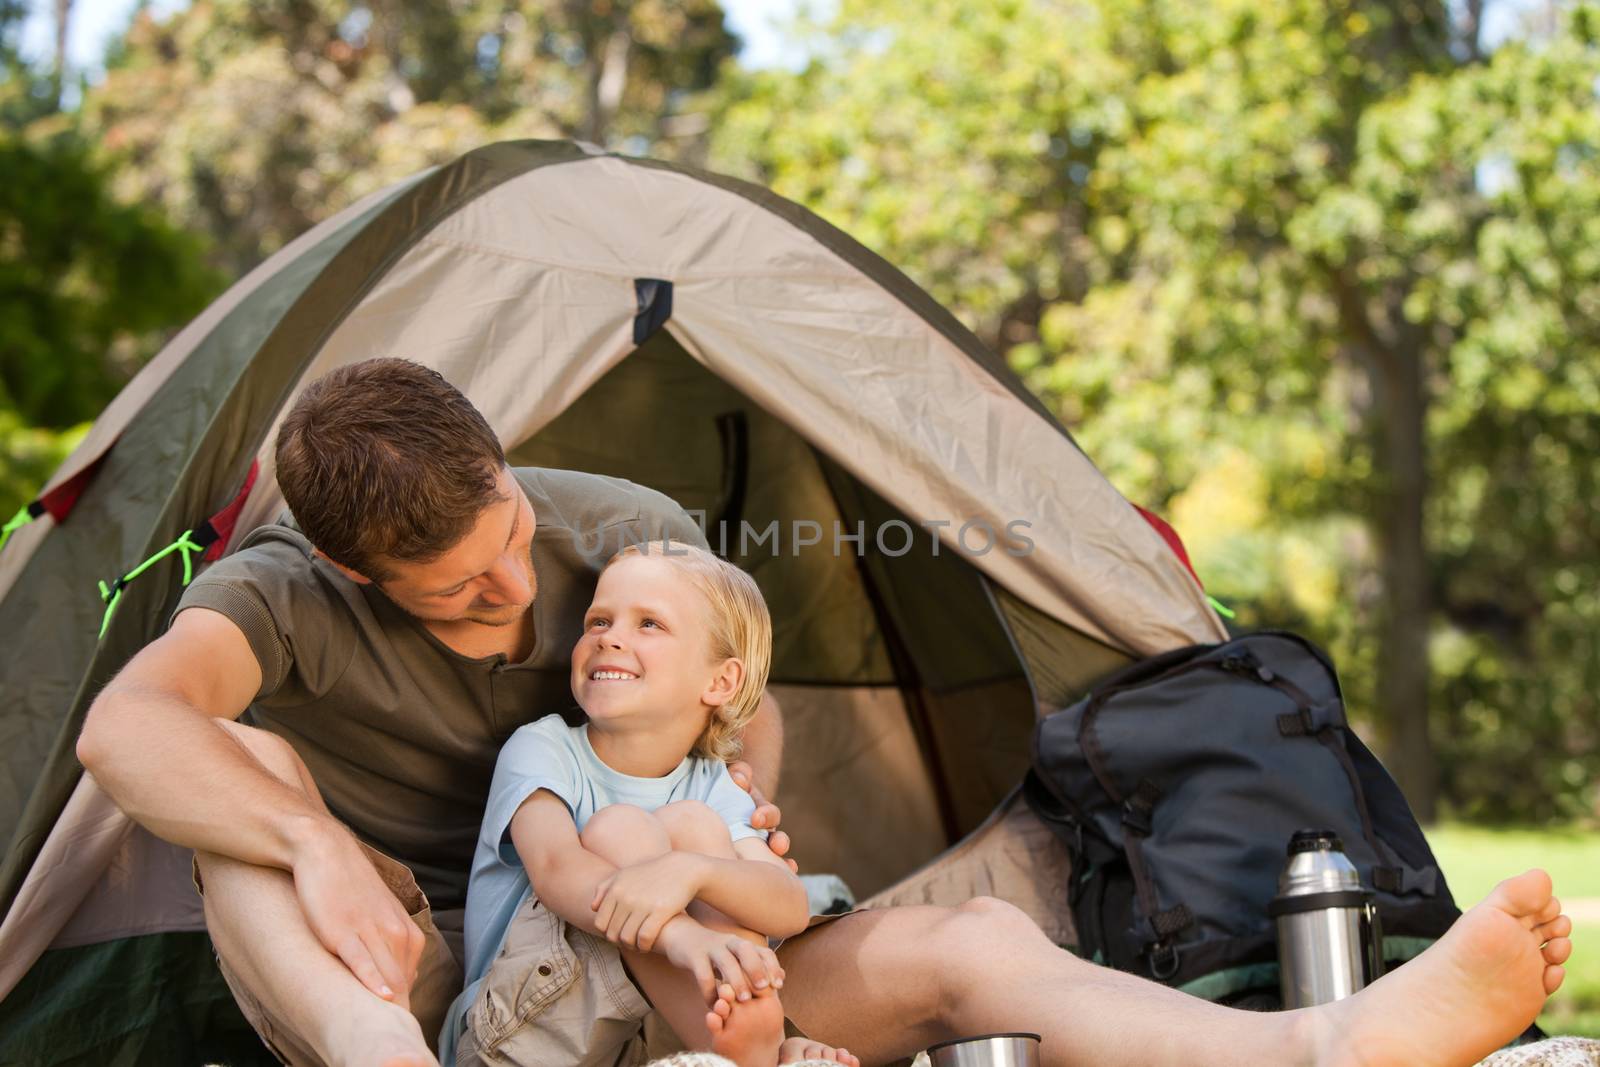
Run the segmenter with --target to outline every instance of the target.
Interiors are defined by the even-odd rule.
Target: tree
[[[1242,2],[844,2],[835,21],[818,31],[808,69],[748,76],[728,94],[712,149],[717,165],[740,169],[817,209],[909,271],[1008,356],[1127,494],[1175,513],[1214,587],[1242,601],[1243,620],[1302,626],[1339,648],[1353,705],[1378,710],[1391,763],[1422,818],[1432,818],[1437,777],[1428,708],[1454,744],[1463,687],[1481,719],[1491,677],[1523,680],[1513,691],[1570,706],[1558,750],[1565,776],[1597,720],[1584,657],[1556,660],[1593,622],[1542,620],[1543,657],[1525,664],[1479,643],[1472,622],[1487,601],[1528,617],[1529,596],[1484,591],[1513,564],[1542,571],[1525,546],[1547,545],[1566,584],[1590,571],[1573,544],[1595,521],[1570,507],[1534,510],[1515,542],[1463,524],[1486,497],[1531,490],[1580,507],[1593,483],[1593,407],[1529,418],[1556,400],[1573,410],[1593,369],[1591,281],[1583,248],[1593,228],[1595,56],[1581,10],[1560,46],[1543,54],[1512,47],[1479,64],[1475,23],[1464,40],[1441,3],[1300,0],[1265,6]],[[1481,159],[1513,143],[1533,174],[1568,171],[1556,184],[1513,182],[1492,199],[1479,189]],[[1480,395],[1464,367],[1505,369],[1523,383],[1521,410]],[[1433,646],[1461,639],[1485,657],[1451,658],[1447,677],[1430,679]],[[1539,439],[1571,466],[1515,461],[1517,435]],[[1541,226],[1572,240],[1559,254],[1540,242]],[[1515,277],[1526,271],[1543,285],[1532,303]],[[1462,777],[1450,775],[1458,804],[1474,799]]]
[[[202,266],[200,241],[174,229],[146,206],[119,202],[109,193],[110,167],[77,132],[70,118],[54,113],[59,71],[36,72],[16,54],[14,36],[23,5],[0,5],[0,175],[0,339],[0,519],[7,518],[34,493],[76,440],[78,428],[96,415],[171,329],[199,311],[220,288],[219,280]]]
[[[407,0],[348,3],[335,0],[200,0],[163,20],[139,14],[110,61],[107,78],[84,101],[85,124],[127,159],[117,179],[123,195],[160,202],[183,227],[215,237],[215,264],[232,275],[241,273],[303,231],[366,193],[485,143],[515,137],[577,137],[606,145],[672,154],[686,96],[709,85],[734,46],[715,0],[549,0],[534,5],[465,1],[448,5]]]

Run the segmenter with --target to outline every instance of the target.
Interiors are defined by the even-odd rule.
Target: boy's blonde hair
[[[769,612],[759,588],[749,573],[701,548],[677,540],[659,540],[625,546],[608,561],[607,568],[631,554],[656,557],[680,569],[702,594],[707,604],[711,654],[715,662],[737,657],[745,668],[739,687],[728,701],[714,709],[704,733],[697,739],[691,754],[724,762],[738,758],[742,751],[742,732],[757,710],[768,679],[771,661],[772,633]]]

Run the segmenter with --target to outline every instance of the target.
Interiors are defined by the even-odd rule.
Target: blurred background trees
[[[1237,627],[1293,627],[1334,650],[1354,713],[1373,730],[1416,807],[1481,819],[1558,820],[1593,813],[1600,758],[1600,320],[1600,12],[1582,4],[1502,0],[840,0],[793,19],[794,64],[743,64],[725,12],[751,0],[368,0],[202,0],[137,12],[89,81],[64,68],[65,42],[26,60],[15,51],[20,0],[0,0],[0,390],[0,510],[10,515],[124,378],[219,288],[302,231],[365,193],[491,139],[566,136],[751,177],[821,213],[913,276],[1005,356],[1125,494],[1175,522],[1211,592],[1238,610]],[[1524,25],[1491,41],[1484,30],[1498,10]]]

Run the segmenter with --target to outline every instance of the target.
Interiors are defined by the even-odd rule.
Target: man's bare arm
[[[159,837],[179,845],[291,872],[306,921],[319,940],[377,995],[393,998],[410,987],[423,941],[405,911],[374,870],[352,834],[302,791],[270,774],[217,720],[238,718],[261,687],[261,669],[242,631],[223,615],[197,607],[179,614],[166,634],[138,653],[99,695],[91,707],[77,745],[78,757],[97,783],[125,813]]]
[[[181,612],[167,633],[136,654],[92,704],[76,748],[80,761],[124,812],[159,837],[180,845],[226,855],[254,864],[293,870],[295,852],[333,821],[301,793],[276,779],[214,720],[238,718],[259,689],[262,671],[242,631],[223,615],[199,607]]]
[[[755,790],[760,793],[762,799],[770,801],[776,795],[780,777],[783,748],[783,727],[780,709],[776,701],[770,694],[764,692],[755,715],[746,726],[743,735],[743,754],[741,762],[749,765]]]

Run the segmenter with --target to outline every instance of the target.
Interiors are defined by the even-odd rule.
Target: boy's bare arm
[[[606,930],[608,938],[627,944],[648,944],[661,924],[697,898],[746,928],[768,936],[787,937],[804,929],[810,918],[804,887],[763,841],[751,838],[733,844],[741,859],[720,859],[689,851],[674,851],[640,864],[620,869],[598,886],[593,901],[598,925]]]
[[[617,871],[614,865],[583,847],[571,814],[563,801],[551,792],[541,789],[525,800],[513,816],[510,825],[510,834],[538,898],[549,910],[576,927],[588,930],[593,928],[593,913],[589,906],[596,886]]]
[[[745,838],[734,843],[735,852],[742,858],[726,861],[702,856],[714,865],[697,898],[743,925],[772,937],[788,937],[803,931],[809,923],[810,911],[804,886],[783,860],[773,854],[766,843],[757,838]]]
[[[576,929],[595,931],[595,914],[590,905],[599,885],[618,873],[619,868],[584,847],[565,803],[552,792],[540,789],[523,802],[510,821],[511,838],[537,896],[545,906]],[[651,942],[636,947],[664,955],[677,965],[693,971],[704,992],[711,989],[711,965],[704,950],[691,960],[696,941],[716,941],[722,937],[686,914],[679,913],[664,923]]]

